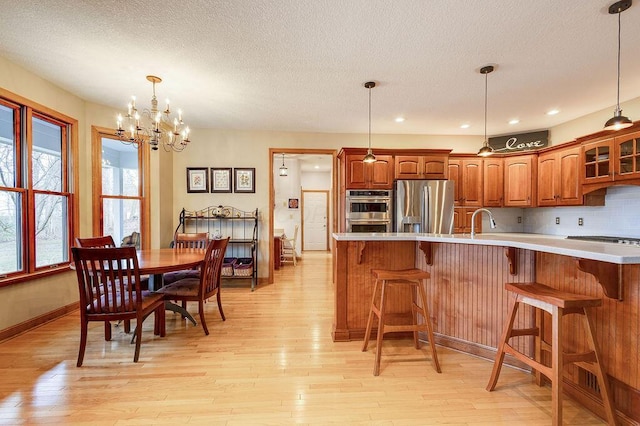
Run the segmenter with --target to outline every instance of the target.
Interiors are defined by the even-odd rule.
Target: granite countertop
[[[623,244],[565,239],[565,236],[537,234],[515,233],[480,233],[472,237],[468,234],[440,234],[418,233],[334,233],[333,238],[337,241],[419,241],[500,246],[517,248],[594,260],[619,264],[640,264],[640,246],[634,246]]]

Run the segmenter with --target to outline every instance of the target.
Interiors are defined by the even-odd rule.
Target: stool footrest
[[[427,332],[429,328],[425,325],[387,325],[385,324],[382,331],[384,334],[392,332],[415,331],[423,331]]]
[[[563,360],[564,364],[575,363],[579,362],[584,363],[593,363],[597,362],[596,356],[594,351],[583,353],[563,353]]]
[[[548,377],[552,377],[552,368],[546,366],[540,363],[533,359],[528,357],[507,344],[504,347],[504,352],[511,355],[520,361],[528,365],[532,368],[540,372]]]
[[[535,327],[534,328],[518,329],[512,329],[510,333],[509,337],[528,336],[538,336],[539,334],[539,328]]]

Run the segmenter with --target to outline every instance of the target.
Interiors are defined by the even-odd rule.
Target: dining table
[[[201,266],[204,260],[205,249],[183,248],[162,248],[160,249],[147,249],[137,250],[137,256],[140,275],[149,275],[149,290],[153,291],[163,286],[163,273],[195,268]],[[165,304],[166,309],[180,314],[191,321],[195,325],[197,324],[192,315],[183,307],[170,301],[166,301]]]

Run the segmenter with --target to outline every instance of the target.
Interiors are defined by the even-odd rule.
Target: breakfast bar
[[[431,276],[426,285],[436,344],[493,360],[507,316],[509,300],[503,284],[537,282],[564,291],[602,298],[603,305],[594,309],[596,333],[612,388],[619,418],[640,420],[640,369],[638,365],[640,324],[640,247],[621,244],[572,240],[557,236],[508,233],[480,234],[473,237],[461,234],[447,235],[413,233],[335,233],[334,238],[334,277],[336,285],[335,320],[332,334],[334,341],[363,340],[373,287],[372,268],[398,269],[419,268],[429,272]],[[571,364],[564,371],[564,390],[596,413],[604,414],[597,396],[598,385],[589,372]],[[563,323],[565,351],[580,352],[586,344],[582,329],[572,315]],[[400,315],[410,313],[407,296],[399,293],[389,296],[389,313]],[[533,309],[518,311],[517,326],[532,326],[535,319]],[[532,337],[517,337],[514,344],[523,353],[533,353]],[[517,360],[507,358],[506,363],[524,368]],[[551,335],[550,326],[544,325],[544,335]]]

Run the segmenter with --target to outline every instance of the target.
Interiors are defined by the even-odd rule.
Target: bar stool
[[[372,327],[374,313],[378,317],[377,344],[373,376],[379,375],[382,342],[384,333],[391,332],[412,331],[415,348],[419,350],[418,331],[427,331],[432,354],[433,367],[437,372],[441,373],[436,351],[431,321],[428,313],[426,292],[422,285],[422,281],[430,278],[430,273],[417,269],[392,270],[372,269],[375,282],[362,351],[366,352]],[[385,323],[385,305],[388,285],[402,285],[411,287],[412,324],[394,325]],[[379,285],[381,287],[379,305],[376,306],[376,296]],[[418,312],[424,319],[424,324],[418,324],[417,319]],[[421,307],[416,302],[416,293],[420,295]]]
[[[564,365],[574,363],[596,375],[599,384],[603,403],[609,424],[616,424],[613,402],[608,380],[603,368],[600,354],[593,330],[593,321],[587,308],[596,307],[602,304],[602,299],[560,291],[538,283],[507,283],[504,289],[516,295],[499,345],[491,376],[486,389],[491,392],[496,386],[505,354],[508,353],[548,378],[552,385],[552,425],[562,424],[562,385]],[[562,351],[562,317],[570,314],[577,314],[582,316],[590,351],[585,353],[567,353]],[[521,303],[548,312],[552,318],[552,340],[550,344],[543,340],[540,326],[524,329],[513,329],[514,322],[518,308]],[[508,344],[509,338],[518,336],[535,336],[535,355],[533,360]],[[541,363],[541,351],[551,352],[552,364],[549,368]],[[536,318],[540,318],[542,313],[536,311]]]

